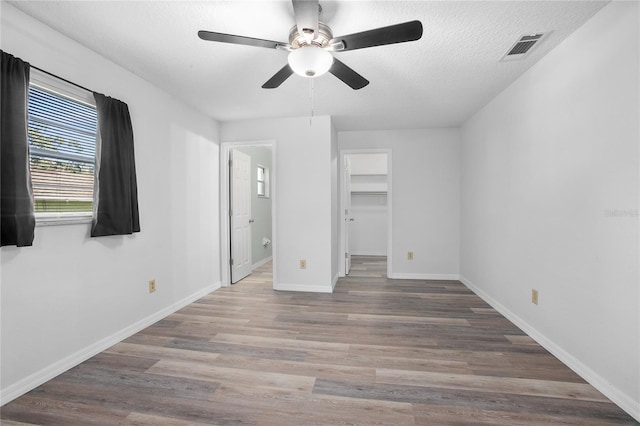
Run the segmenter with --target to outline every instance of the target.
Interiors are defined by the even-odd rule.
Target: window
[[[269,197],[269,169],[259,165],[257,167],[257,195],[260,197]]]
[[[97,112],[92,94],[65,82],[32,69],[29,91],[28,110],[28,131],[30,154],[30,163],[36,218],[39,223],[54,220],[77,220],[92,217],[96,143],[97,135]]]

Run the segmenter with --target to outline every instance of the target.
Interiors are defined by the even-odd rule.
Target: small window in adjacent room
[[[97,130],[97,113],[92,93],[80,89],[68,83],[32,69],[29,89],[28,112],[28,131],[30,155],[30,165],[36,217],[37,223],[44,223],[78,221],[88,221],[92,216]]]
[[[257,167],[257,195],[260,197],[269,197],[269,169],[263,166],[259,165]]]

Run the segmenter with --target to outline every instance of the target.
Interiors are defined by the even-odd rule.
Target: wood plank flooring
[[[263,266],[242,282],[210,294],[1,408],[2,425],[38,424],[85,425],[181,425],[328,425],[347,424],[370,425],[538,425],[555,424],[578,425],[635,425],[635,421],[457,281],[386,280],[386,259],[378,257],[355,257],[350,277],[340,279],[333,294],[313,294],[272,291],[270,265]]]

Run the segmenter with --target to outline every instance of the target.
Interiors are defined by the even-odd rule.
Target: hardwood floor
[[[128,424],[143,425],[259,424],[263,425],[332,424],[449,425],[493,424],[504,425],[632,425],[636,422],[460,283],[449,281],[386,280],[385,258],[356,257],[349,277],[340,279],[333,294],[313,294],[272,291],[269,264],[230,288],[220,289],[2,407],[0,414],[3,425],[29,424],[100,425]]]

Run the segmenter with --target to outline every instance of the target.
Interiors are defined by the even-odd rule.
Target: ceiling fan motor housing
[[[310,43],[305,35],[300,33],[297,26],[293,26],[290,31],[289,38],[289,43],[293,49],[296,49],[304,46],[313,45],[324,48],[329,45],[330,40],[334,39],[331,29],[325,24],[319,21],[318,27],[318,31],[315,38]]]

